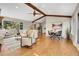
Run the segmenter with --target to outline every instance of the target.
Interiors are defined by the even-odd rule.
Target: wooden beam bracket
[[[44,17],[46,16],[42,16],[33,21],[31,22],[33,23],[38,20],[43,18]]]

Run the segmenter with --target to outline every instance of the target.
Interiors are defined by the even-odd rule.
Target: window
[[[20,30],[23,30],[23,23],[21,21],[20,26]]]

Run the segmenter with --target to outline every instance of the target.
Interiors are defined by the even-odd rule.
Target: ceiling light
[[[17,5],[16,8],[19,8]]]

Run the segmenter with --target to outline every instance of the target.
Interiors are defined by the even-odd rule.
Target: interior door
[[[78,15],[78,25],[77,29],[78,27],[77,31],[78,29],[77,34],[77,44],[79,44],[79,13]]]
[[[38,31],[39,35],[42,35],[42,26],[40,22],[39,24]]]

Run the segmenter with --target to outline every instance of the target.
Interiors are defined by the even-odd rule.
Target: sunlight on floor
[[[35,56],[40,56],[36,53],[32,54]]]

